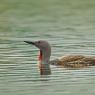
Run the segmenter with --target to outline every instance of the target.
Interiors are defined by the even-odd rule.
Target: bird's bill
[[[23,41],[29,44],[35,45],[35,42],[29,41]]]

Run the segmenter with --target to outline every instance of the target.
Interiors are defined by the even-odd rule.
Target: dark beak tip
[[[26,42],[25,40],[24,42]]]
[[[23,41],[26,43],[28,43],[28,41]]]
[[[24,41],[25,43],[32,44],[34,45],[35,43],[31,41]]]

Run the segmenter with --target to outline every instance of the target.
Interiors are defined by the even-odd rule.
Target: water
[[[59,68],[55,66],[51,66],[52,72],[52,74],[48,76],[41,76],[39,75],[39,71],[37,65],[37,61],[38,49],[33,46],[27,44],[22,41],[27,40],[35,41],[33,40],[43,39],[49,41],[52,47],[52,54],[51,59],[54,59],[61,56],[69,54],[75,54],[90,55],[94,56],[95,54],[95,1],[93,0],[46,0],[38,0],[24,0],[1,0],[0,3],[0,95],[85,95],[95,95],[95,67],[83,68],[74,70],[70,70],[65,68]]]

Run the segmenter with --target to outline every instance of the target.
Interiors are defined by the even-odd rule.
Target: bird
[[[50,60],[51,52],[51,46],[48,41],[43,40],[39,40],[37,41],[23,41],[26,43],[36,46],[39,50],[40,51],[39,56],[39,60],[38,58],[39,62],[39,65],[38,63],[40,74],[41,75],[50,75],[51,74],[51,70],[50,65],[54,65],[59,66],[66,68],[79,68],[83,67],[94,66],[95,64],[95,56],[91,57],[93,56],[89,56],[77,55],[71,55],[63,56],[63,57],[52,60]]]

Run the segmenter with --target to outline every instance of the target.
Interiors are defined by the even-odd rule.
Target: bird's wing
[[[82,56],[83,55],[69,55],[64,57],[59,58],[60,61],[65,62],[70,62],[80,60],[86,57]]]
[[[94,66],[95,64],[95,57],[87,57],[80,55],[67,55],[69,56],[62,57],[52,62],[55,63],[52,65],[59,65],[65,67],[71,67],[76,68],[88,66]]]

